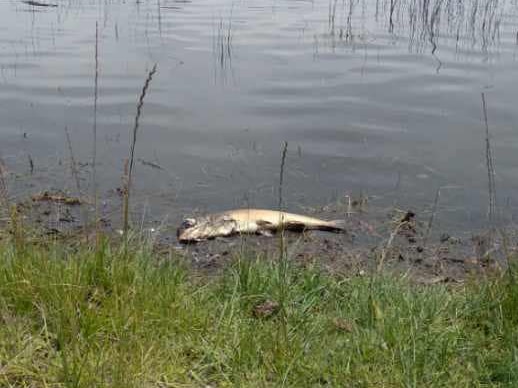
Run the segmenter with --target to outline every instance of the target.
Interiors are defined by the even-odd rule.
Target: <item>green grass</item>
[[[400,277],[336,277],[311,269],[289,265],[284,305],[286,313],[258,319],[253,313],[254,307],[267,300],[278,300],[280,288],[276,263],[263,257],[240,257],[220,276],[210,278],[192,275],[178,259],[157,260],[147,249],[134,250],[128,255],[106,244],[96,253],[86,248],[68,248],[58,244],[48,247],[26,247],[19,252],[8,242],[0,242],[0,387],[27,387],[61,386],[70,387],[210,387],[241,386],[245,387],[278,386],[306,387],[322,386],[369,387],[518,387],[518,286],[504,278],[469,282],[451,289],[441,285],[417,286]]]

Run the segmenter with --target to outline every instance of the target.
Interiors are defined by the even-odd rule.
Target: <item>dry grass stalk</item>
[[[288,285],[287,272],[287,251],[285,242],[284,227],[284,217],[283,213],[284,209],[283,198],[284,174],[288,144],[285,140],[281,154],[281,161],[279,177],[278,202],[278,207],[280,216],[279,245],[278,283],[279,299],[281,320],[281,324],[279,327],[285,351],[288,347],[288,331],[287,324],[288,318],[286,309],[287,289]]]
[[[126,157],[123,163],[123,174],[121,180],[121,189],[120,194],[122,198],[122,207],[123,221],[123,225],[125,224],[126,220],[127,216],[128,218],[129,211],[127,207],[129,203],[129,199],[127,194],[128,186],[128,179],[129,161]]]
[[[97,242],[99,241],[98,218],[99,211],[98,208],[98,199],[97,174],[97,115],[98,97],[99,75],[99,45],[98,22],[96,22],[95,31],[95,50],[94,55],[95,63],[94,86],[94,96],[93,129],[92,167],[92,195],[93,199],[95,216],[94,220],[96,240],[96,247],[98,247]]]
[[[424,240],[423,243],[423,253],[426,248],[428,240],[432,230],[434,221],[437,213],[437,209],[441,191],[441,188],[439,187],[436,192],[436,193],[432,210],[425,234]]]
[[[94,87],[94,106],[93,129],[93,138],[92,161],[92,175],[93,193],[94,199],[96,202],[97,192],[96,172],[97,146],[97,114],[98,96],[99,74],[99,59],[98,36],[98,24],[96,21],[95,40],[95,64]]]
[[[8,171],[5,164],[1,158],[0,161],[0,204],[3,208],[7,209],[9,205],[8,189],[7,178],[7,171]]]
[[[23,218],[20,213],[16,205],[11,205],[10,212],[11,235],[12,235],[14,242],[14,246],[17,252],[23,252],[25,245],[25,234],[23,224],[22,222]]]
[[[392,246],[394,240],[397,235],[403,226],[408,224],[408,221],[403,220],[405,221],[398,222],[389,237],[386,244],[382,250],[379,262],[378,263],[377,270],[379,274],[383,270],[384,262],[385,264],[387,254]]]
[[[77,168],[77,164],[75,159],[70,136],[67,125],[66,127],[65,125],[65,132],[67,143],[67,145],[70,157],[70,171],[75,183],[76,187],[77,195],[81,197],[81,189],[80,185],[79,172]]]
[[[488,123],[487,108],[486,101],[484,93],[481,93],[485,126],[485,134],[486,156],[486,163],[488,175],[488,193],[489,197],[488,210],[488,217],[491,224],[495,221],[496,206],[496,196],[495,175],[494,162],[490,140],[489,128]]]
[[[137,108],[130,146],[128,171],[127,172],[125,181],[126,187],[124,188],[123,209],[123,232],[126,237],[129,229],[129,211],[130,191],[134,166],[134,157],[140,118],[141,117],[145,98],[152,79],[157,70],[157,65],[156,63],[148,74],[140,95]]]
[[[79,171],[77,167],[77,163],[74,154],[71,140],[68,128],[69,127],[65,126],[65,132],[67,143],[67,145],[70,157],[70,168],[71,174],[74,180],[76,188],[76,194],[78,198],[81,198],[82,193],[81,192],[81,187],[79,175]],[[88,222],[88,216],[86,208],[81,208],[81,216],[83,224],[86,226]],[[97,232],[97,227],[96,230]]]
[[[285,162],[286,160],[288,143],[285,141],[282,148],[281,157],[280,173],[279,178],[278,199],[278,208],[281,213],[283,209],[283,194],[284,174]]]
[[[283,197],[284,175],[285,164],[286,160],[288,143],[285,141],[282,148],[281,157],[281,161],[279,177],[278,200],[278,207],[280,220],[279,225],[280,225],[279,242],[279,248],[280,258],[282,262],[286,259],[285,250],[284,221],[284,210]]]

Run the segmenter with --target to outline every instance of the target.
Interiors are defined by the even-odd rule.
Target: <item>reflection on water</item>
[[[75,190],[70,171],[71,149],[83,189],[89,183],[93,124],[95,24],[99,26],[99,91],[97,113],[97,173],[100,189],[107,197],[119,187],[138,95],[146,73],[156,61],[159,71],[146,99],[137,146],[136,188],[152,215],[174,214],[201,209],[212,210],[246,204],[275,207],[280,146],[285,139],[290,143],[286,165],[286,203],[292,208],[321,205],[348,195],[369,194],[382,206],[431,207],[438,188],[442,188],[436,222],[469,227],[485,222],[488,200],[484,126],[481,107],[481,92],[486,92],[498,206],[510,221],[517,211],[515,193],[518,188],[517,137],[516,126],[518,23],[517,2],[510,0],[398,0],[232,1],[228,0],[107,2],[85,0],[41,2],[6,1],[0,3],[0,159],[16,176],[9,190],[19,194],[53,186]]]

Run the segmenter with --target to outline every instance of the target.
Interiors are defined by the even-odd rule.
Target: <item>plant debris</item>
[[[279,303],[275,301],[271,300],[268,300],[264,302],[253,307],[253,315],[257,318],[268,318],[272,316],[278,312],[280,307]]]
[[[59,5],[55,4],[47,3],[43,3],[38,1],[32,0],[22,0],[21,2],[28,5],[42,7],[56,7]]]
[[[332,322],[334,327],[338,330],[344,332],[349,332],[349,333],[353,331],[353,324],[349,321],[342,318],[334,318]]]
[[[35,202],[54,202],[61,203],[67,205],[80,205],[82,202],[80,198],[76,197],[71,197],[61,193],[51,193],[47,191],[32,196],[32,200]]]

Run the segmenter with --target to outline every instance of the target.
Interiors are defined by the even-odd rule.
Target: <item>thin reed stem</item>
[[[439,187],[436,192],[436,193],[432,210],[425,234],[425,235],[423,243],[423,253],[426,248],[430,233],[431,233],[437,212],[437,209],[441,191],[441,188]]]
[[[67,125],[66,127],[65,125],[65,132],[67,143],[67,145],[70,157],[70,168],[72,176],[74,179],[76,187],[77,195],[80,196],[81,194],[81,190],[79,177],[79,173],[77,168],[77,164],[75,159],[70,136]]]
[[[77,163],[75,159],[71,140],[68,128],[69,127],[65,126],[65,132],[67,143],[68,150],[70,155],[70,166],[71,174],[74,180],[78,197],[81,197],[82,193],[81,192],[81,188],[79,175],[79,171],[77,167]],[[85,208],[82,207],[81,213],[82,221],[85,226],[87,225],[87,221],[88,216]]]
[[[281,161],[279,177],[278,199],[279,221],[279,261],[278,266],[279,296],[279,300],[281,319],[281,324],[280,326],[285,352],[288,347],[288,331],[287,327],[288,321],[286,305],[288,281],[287,276],[287,256],[284,231],[284,214],[283,197],[284,175],[288,144],[285,140],[281,154]]]
[[[123,208],[123,232],[126,237],[129,229],[129,211],[130,191],[134,166],[134,157],[140,118],[141,117],[145,98],[152,79],[157,70],[157,64],[154,65],[150,72],[149,72],[141,92],[138,103],[137,108],[130,146],[128,171],[126,177],[126,186],[124,191]]]
[[[484,118],[485,126],[485,133],[486,155],[486,163],[488,175],[488,217],[491,224],[495,221],[496,205],[496,195],[495,176],[494,161],[491,147],[487,111],[487,107],[486,103],[485,94],[481,93]]]
[[[98,22],[96,22],[95,29],[95,48],[94,57],[95,61],[94,82],[94,101],[93,124],[93,137],[92,160],[92,194],[94,206],[94,220],[96,240],[96,249],[98,245],[99,236],[98,231],[98,216],[99,218],[98,199],[97,174],[97,120],[98,98],[99,76],[99,45]]]
[[[283,192],[284,176],[284,172],[285,164],[287,153],[288,143],[285,141],[282,148],[281,157],[280,173],[279,178],[278,199],[278,208],[281,213],[283,209]]]
[[[95,205],[97,200],[97,183],[96,178],[97,156],[97,117],[98,97],[99,75],[99,59],[98,36],[98,22],[96,22],[95,33],[95,51],[94,55],[95,63],[94,86],[94,101],[93,124],[93,138],[92,161],[92,188]]]

